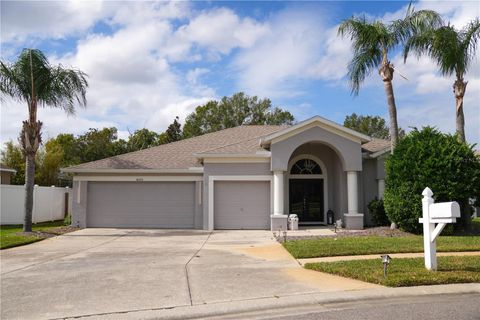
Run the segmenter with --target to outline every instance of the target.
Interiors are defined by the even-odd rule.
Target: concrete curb
[[[425,286],[394,288],[383,288],[363,290],[315,293],[276,297],[267,297],[245,300],[212,303],[200,305],[155,309],[127,311],[109,314],[77,316],[73,318],[96,319],[167,319],[171,320],[184,319],[192,319],[218,317],[239,318],[250,318],[249,314],[261,312],[273,311],[280,314],[294,308],[314,308],[326,304],[378,299],[447,294],[457,294],[480,293],[480,283],[472,283],[470,284],[458,284]]]

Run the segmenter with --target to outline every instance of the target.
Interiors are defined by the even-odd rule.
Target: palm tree
[[[413,34],[407,41],[405,45],[403,54],[405,62],[410,51],[414,51],[417,55],[426,54],[436,62],[442,75],[447,76],[455,75],[456,79],[453,85],[453,90],[456,102],[456,130],[459,141],[465,142],[465,124],[463,108],[463,101],[466,89],[467,83],[464,78],[475,56],[476,46],[478,40],[480,36],[480,21],[477,17],[461,30],[457,31],[454,27],[449,24],[435,29],[427,30]]]
[[[361,84],[364,80],[374,69],[378,69],[379,74],[384,84],[387,101],[390,120],[390,130],[391,148],[392,152],[398,140],[398,128],[396,107],[392,83],[394,72],[394,67],[388,58],[389,53],[396,47],[405,41],[416,31],[433,28],[441,24],[441,18],[436,12],[429,10],[425,10],[415,11],[410,4],[405,17],[391,22],[387,24],[381,21],[376,21],[370,22],[364,17],[353,17],[342,22],[339,27],[338,34],[342,36],[349,35],[353,43],[353,49],[354,55],[348,66],[348,74],[353,94],[358,95]]]
[[[37,106],[48,106],[62,109],[69,114],[74,114],[76,102],[81,106],[86,106],[86,89],[88,85],[86,78],[87,75],[79,70],[67,69],[60,65],[52,67],[42,52],[34,49],[24,49],[16,62],[9,64],[0,61],[0,91],[2,95],[10,97],[18,101],[27,103],[29,116],[23,124],[19,139],[26,161],[25,186],[25,212],[23,232],[31,232],[32,226],[33,193],[35,169],[35,156],[41,142],[41,132],[42,122],[37,120]]]

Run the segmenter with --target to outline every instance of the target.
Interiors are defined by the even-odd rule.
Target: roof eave
[[[204,153],[206,154],[198,153],[194,154],[194,156],[200,159],[205,158],[220,158],[218,157],[225,158],[270,158],[272,154],[268,151],[264,151],[266,152],[258,152],[254,154],[239,154],[229,153],[231,154],[225,153]]]
[[[152,174],[156,174],[181,173],[203,173],[203,167],[191,167],[184,169],[116,169],[104,168],[100,169],[82,168],[62,168],[60,172],[71,173],[95,173],[99,174],[106,173],[122,173],[143,174],[148,173]]]
[[[388,147],[387,147],[381,150],[370,154],[371,159],[372,158],[376,158],[390,152],[391,148],[390,146]]]

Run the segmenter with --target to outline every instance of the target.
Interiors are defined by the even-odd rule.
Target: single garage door
[[[214,229],[270,229],[270,182],[266,181],[214,181]]]
[[[149,228],[194,228],[195,199],[195,182],[88,182],[87,227]]]

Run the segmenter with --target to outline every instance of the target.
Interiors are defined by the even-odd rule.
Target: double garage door
[[[87,227],[145,228],[177,228],[186,229],[195,227],[195,182],[89,182],[88,186],[87,221]],[[264,181],[214,181],[214,229],[270,229],[270,182]]]
[[[90,182],[88,186],[87,227],[147,228],[193,228],[195,219],[195,182]]]

